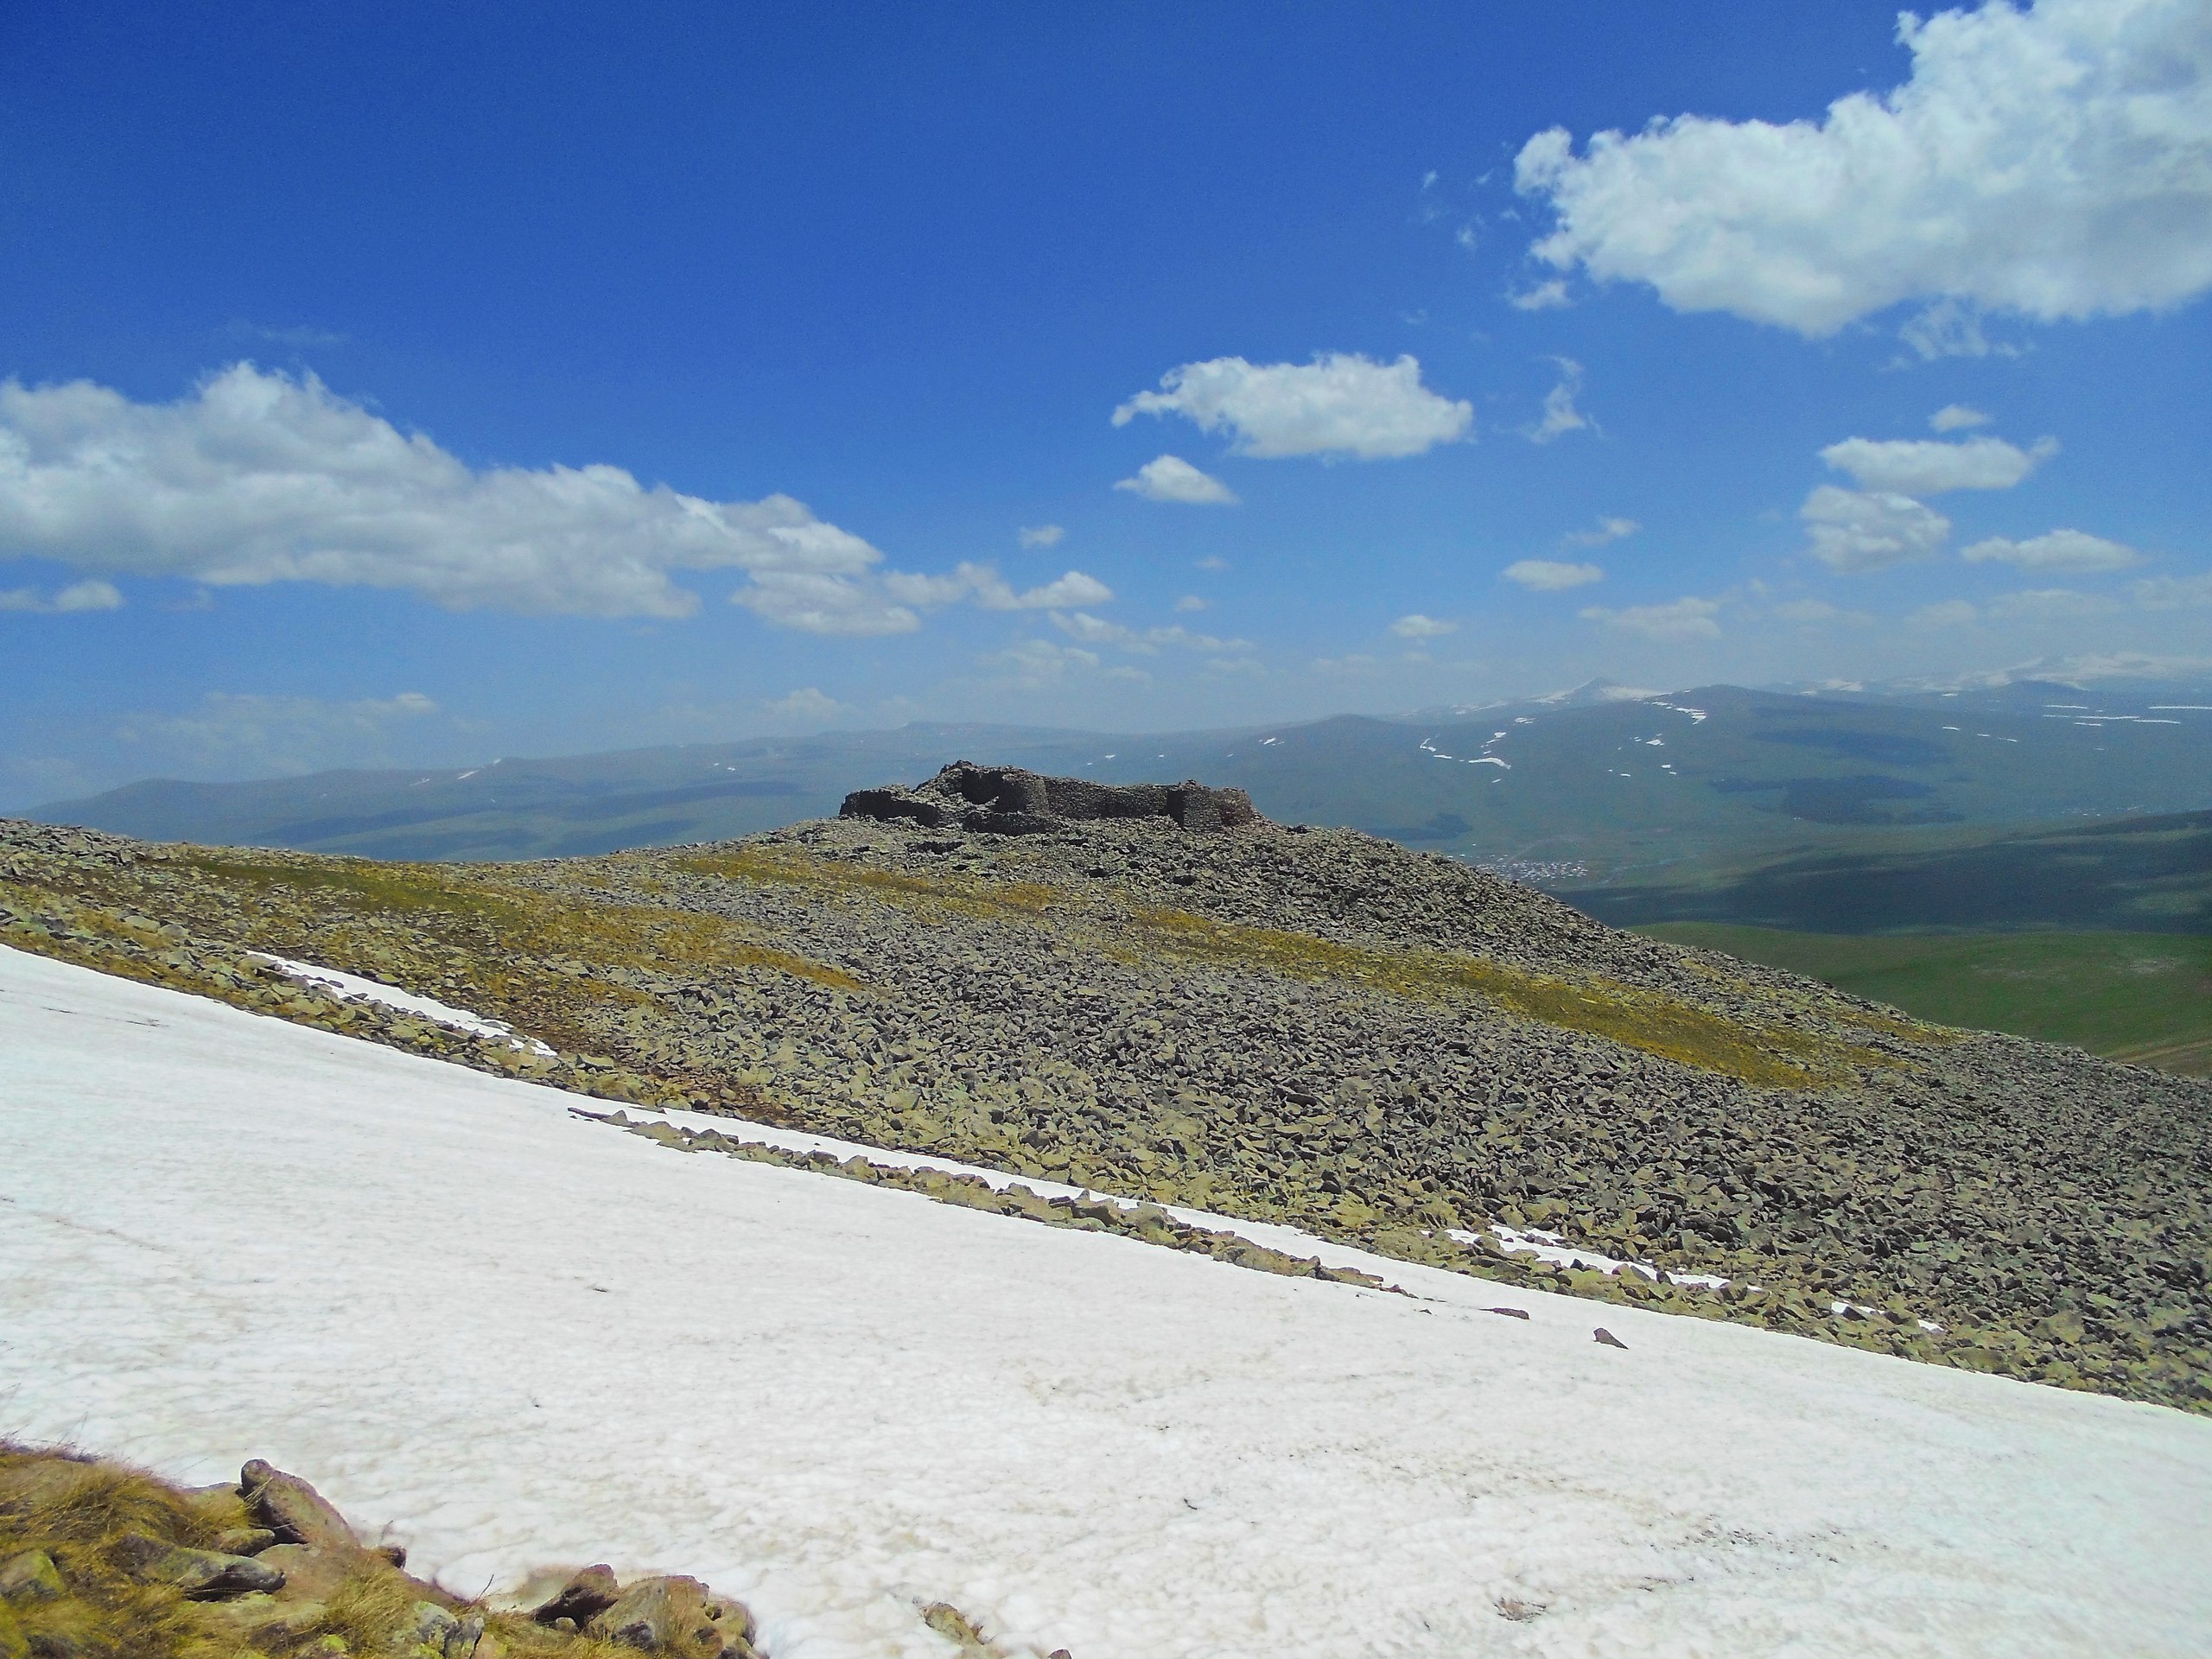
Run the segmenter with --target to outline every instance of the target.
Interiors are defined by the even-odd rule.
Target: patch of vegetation
[[[407,1574],[378,1552],[346,1546],[356,1559],[326,1602],[308,1599],[288,1582],[270,1595],[220,1584],[194,1590],[175,1570],[174,1549],[213,1552],[216,1560],[247,1568],[269,1543],[237,1488],[181,1489],[130,1465],[0,1441],[0,1652],[16,1659],[332,1659],[359,1656],[502,1651],[520,1659],[632,1659],[636,1651],[597,1632],[571,1633],[537,1624],[525,1613],[496,1611]],[[419,1636],[426,1607],[454,1638],[424,1646]],[[753,1653],[741,1639],[723,1649],[734,1659]]]
[[[926,877],[874,867],[855,861],[810,857],[786,849],[747,848],[730,852],[671,859],[674,868],[721,879],[856,893],[912,910],[938,908],[991,920],[1041,918],[1050,912],[1071,907],[1072,895],[1063,888],[1039,883],[983,880],[955,871]]]
[[[1657,925],[1641,931],[1669,942],[1719,952],[1803,974],[1933,1020],[2075,1045],[2108,1058],[2190,1075],[2212,1075],[2212,938],[2152,933],[2035,931],[2004,934],[1844,936],[1708,924]]]
[[[1664,995],[1595,975],[1575,979],[1538,974],[1462,953],[1416,950],[1387,951],[1345,944],[1310,935],[1238,925],[1175,910],[1143,912],[1138,923],[1154,940],[1173,950],[1218,963],[1253,966],[1306,980],[1356,983],[1393,994],[1439,1001],[1478,995],[1524,1018],[1607,1038],[1622,1045],[1762,1085],[1800,1089],[1846,1080],[1859,1068],[1891,1064],[1876,1051],[1778,1025],[1729,1020]]]

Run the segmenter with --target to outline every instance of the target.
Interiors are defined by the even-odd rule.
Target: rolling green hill
[[[1656,938],[1797,972],[1942,1024],[1998,1031],[2080,1046],[2101,1056],[2188,1075],[2212,1076],[2212,938],[2158,933],[2048,931],[2001,934],[1841,936],[1700,923],[1674,923],[1637,930]]]

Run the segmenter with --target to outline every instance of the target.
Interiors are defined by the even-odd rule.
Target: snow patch
[[[768,1164],[672,1151],[571,1116],[577,1097],[0,949],[0,1433],[88,1446],[202,1483],[258,1454],[311,1477],[351,1518],[453,1586],[501,1589],[553,1561],[692,1573],[753,1606],[774,1659],[944,1659],[916,1604],[944,1600],[975,1618],[1006,1651],[1185,1659],[1386,1653],[1396,1659],[1603,1659],[1630,1655],[1863,1659],[1948,1653],[2188,1655],[2212,1620],[2212,1421],[1720,1323],[1586,1301],[1332,1249],[1412,1295],[1260,1274],[1114,1236],[1056,1229]]]
[[[489,1020],[430,998],[410,993],[362,976],[261,952],[251,952],[251,959],[276,967],[284,976],[336,995],[342,1000],[367,1001],[476,1036],[505,1039],[511,1047],[552,1058],[556,1052],[542,1042],[519,1035],[505,1023]]]

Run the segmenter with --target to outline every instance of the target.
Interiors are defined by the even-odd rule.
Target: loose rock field
[[[613,1100],[718,1112],[1229,1215],[1287,1223],[1396,1255],[1803,1332],[1887,1351],[2206,1410],[2212,1394],[2212,1086],[2018,1039],[1931,1027],[1805,979],[1610,930],[1528,887],[1357,834],[1265,823],[1185,830],[1169,818],[1027,816],[1014,834],[863,817],[799,825],[739,842],[521,865],[395,866],[251,849],[157,847],[50,826],[0,824],[0,940]],[[252,950],[357,973],[504,1021],[556,1051],[550,1057],[326,995],[274,975]],[[1448,1238],[1491,1224],[1551,1229],[1592,1252],[1731,1281],[1722,1291],[1535,1268]]]

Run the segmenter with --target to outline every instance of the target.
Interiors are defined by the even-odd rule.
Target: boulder
[[[572,1576],[558,1592],[534,1611],[532,1617],[537,1623],[550,1626],[566,1619],[573,1629],[581,1629],[617,1602],[622,1592],[611,1567],[602,1563],[586,1567]]]
[[[328,1607],[318,1601],[281,1600],[264,1593],[251,1593],[231,1601],[210,1604],[199,1613],[200,1622],[209,1632],[238,1643],[271,1652],[288,1650],[315,1632],[328,1616]]]
[[[218,1599],[250,1593],[270,1593],[284,1586],[284,1573],[256,1557],[245,1557],[171,1545],[143,1534],[126,1535],[115,1548],[115,1558],[126,1572],[143,1581],[172,1585],[190,1599]]]
[[[730,1643],[716,1621],[722,1610],[698,1580],[670,1574],[637,1581],[591,1624],[588,1633],[642,1652],[679,1656],[681,1659],[717,1659]]]
[[[45,1551],[35,1549],[18,1554],[0,1563],[0,1600],[21,1603],[59,1600],[65,1593],[65,1585],[53,1560]]]
[[[262,1459],[253,1459],[243,1466],[238,1491],[253,1521],[273,1533],[277,1542],[347,1552],[359,1548],[359,1541],[341,1515],[307,1481],[278,1470]]]

